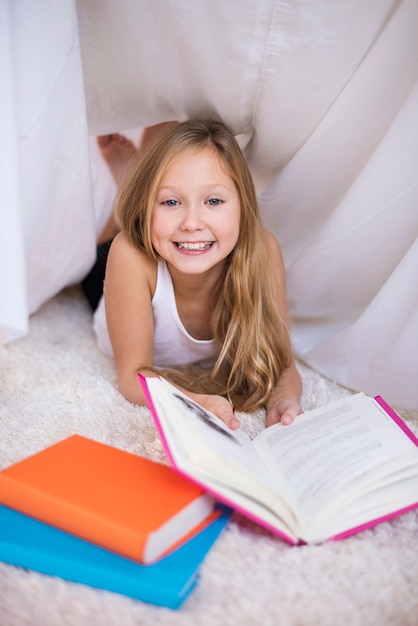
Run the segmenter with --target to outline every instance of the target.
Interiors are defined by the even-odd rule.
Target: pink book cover
[[[139,374],[138,375],[147,402],[154,419],[163,447],[167,455],[170,465],[182,475],[198,485],[203,487],[216,498],[233,509],[238,511],[247,517],[270,531],[292,545],[304,545],[304,540],[296,541],[292,538],[249,511],[218,492],[210,486],[192,476],[179,468],[172,454],[166,438],[148,388],[146,378]],[[377,518],[339,534],[329,538],[329,541],[337,541],[358,533],[369,528],[414,509],[418,507],[418,500],[417,502],[402,509],[394,511],[382,517]],[[418,439],[396,412],[378,395],[375,399],[385,412],[401,429],[411,440],[418,448]]]

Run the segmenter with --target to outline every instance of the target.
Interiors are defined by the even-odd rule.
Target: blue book
[[[139,564],[16,511],[0,504],[0,560],[15,565],[67,580],[118,593],[150,603],[174,609],[178,608],[196,585],[199,566],[226,525],[232,511],[226,507],[220,507],[220,516],[179,548],[155,563],[148,565]]]

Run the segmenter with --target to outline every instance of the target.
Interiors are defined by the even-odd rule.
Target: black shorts
[[[97,246],[96,257],[95,263],[89,273],[82,282],[82,287],[93,312],[96,310],[103,292],[105,274],[107,259],[112,239]]]

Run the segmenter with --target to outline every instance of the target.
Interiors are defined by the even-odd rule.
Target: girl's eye
[[[167,206],[170,207],[174,207],[178,205],[179,204],[177,200],[172,199],[168,199],[168,200],[162,202],[162,204]]]
[[[207,201],[210,206],[217,206],[222,203],[222,200],[218,198],[212,198]]]

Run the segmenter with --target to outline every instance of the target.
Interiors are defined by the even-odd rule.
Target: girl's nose
[[[184,208],[184,212],[181,224],[181,229],[189,231],[200,230],[204,228],[204,222],[202,212],[202,210],[199,206],[191,205]]]

